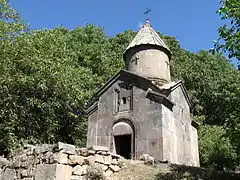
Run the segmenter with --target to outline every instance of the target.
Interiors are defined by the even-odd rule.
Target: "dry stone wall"
[[[0,157],[0,180],[80,180],[87,179],[87,172],[89,168],[94,166],[100,168],[106,178],[110,177],[113,173],[119,171],[123,166],[123,158],[119,155],[108,152],[108,148],[104,147],[100,147],[82,148],[78,148],[73,145],[66,144],[59,142],[58,144],[52,145],[45,144],[40,146],[33,146],[29,145],[15,153],[15,154],[12,158],[8,159]]]

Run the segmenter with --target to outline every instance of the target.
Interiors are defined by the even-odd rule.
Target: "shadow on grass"
[[[156,176],[156,180],[179,180],[183,179],[188,180],[201,180],[199,179],[208,180],[240,180],[240,173],[228,172],[223,172],[215,171],[210,169],[197,167],[186,166],[180,165],[176,165],[172,164],[174,165],[170,165],[171,170],[170,172],[162,173],[158,173]]]

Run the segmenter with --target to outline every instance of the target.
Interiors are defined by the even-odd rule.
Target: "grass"
[[[125,164],[127,166],[117,173],[114,174],[111,178],[111,180],[239,180],[240,178],[240,173],[228,172],[223,172],[215,171],[211,169],[202,168],[198,167],[193,167],[181,165],[167,164],[161,164],[161,163],[154,165],[146,165],[140,161],[135,161],[127,160],[126,159]]]
[[[143,164],[143,162],[139,161],[137,161],[125,160],[124,164],[127,166],[117,173],[114,174],[111,178],[111,180],[150,180],[155,179],[156,175],[164,171],[167,172],[169,171],[168,168],[156,168],[156,167]]]

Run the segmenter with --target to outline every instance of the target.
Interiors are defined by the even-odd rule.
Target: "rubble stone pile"
[[[53,145],[45,144],[37,146],[28,145],[22,149],[17,152],[16,151],[14,156],[8,159],[0,157],[0,180],[65,180],[80,180],[87,179],[88,168],[99,166],[98,167],[102,170],[103,174],[106,178],[110,177],[113,173],[118,172],[123,166],[123,158],[116,154],[109,152],[108,149],[109,148],[97,146],[88,148],[78,148],[73,145],[63,143],[59,142],[59,143]]]

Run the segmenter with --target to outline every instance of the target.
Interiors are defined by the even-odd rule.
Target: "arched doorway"
[[[132,123],[130,121],[126,120],[123,120],[118,122],[113,125],[113,134],[114,138],[115,146],[116,153],[122,156],[127,159],[133,159],[135,152],[135,136],[134,127]]]

